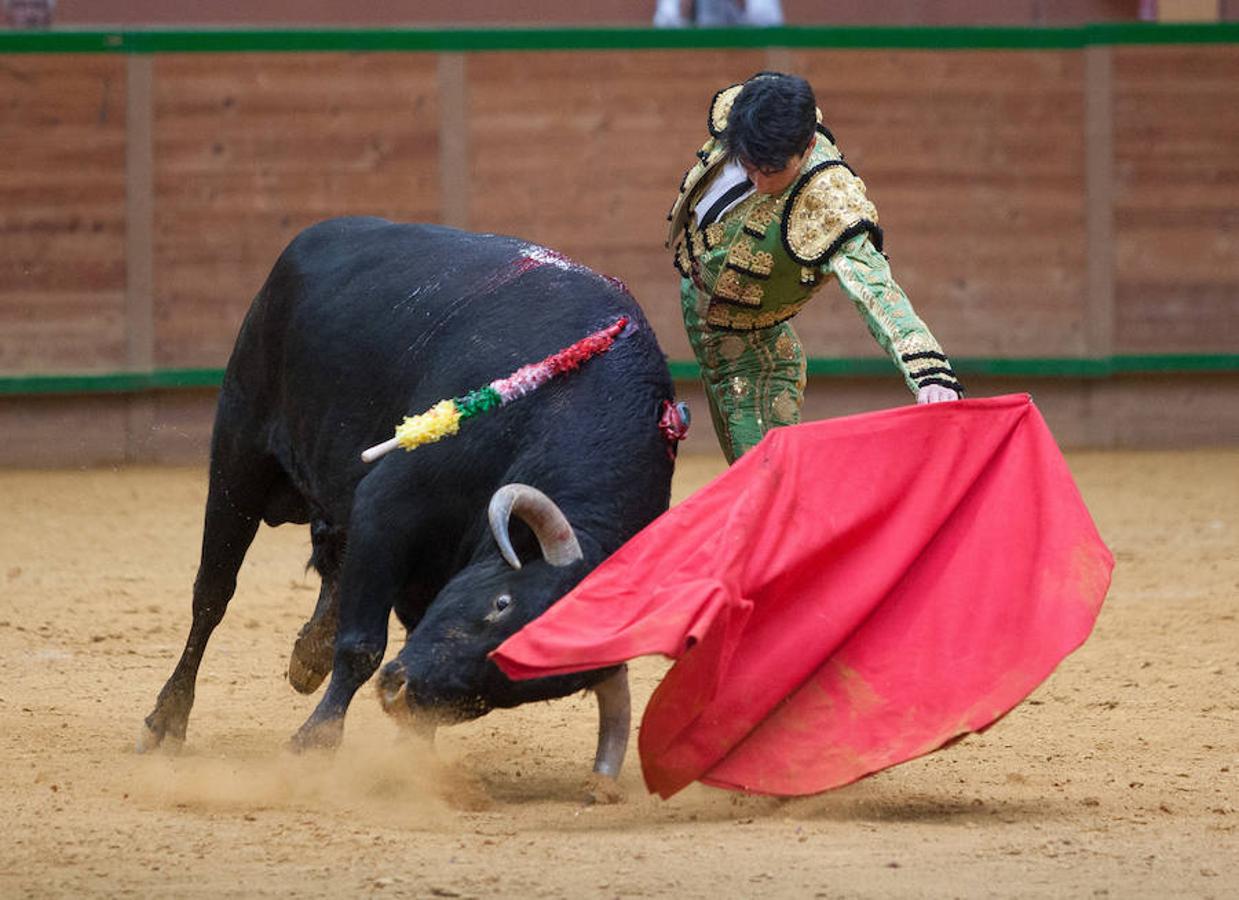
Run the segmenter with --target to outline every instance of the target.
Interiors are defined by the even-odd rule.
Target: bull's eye
[[[504,613],[513,604],[513,599],[510,594],[503,593],[494,597],[491,610],[485,615],[485,621],[489,623],[494,623],[503,617]]]

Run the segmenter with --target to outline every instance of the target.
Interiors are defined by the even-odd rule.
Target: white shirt
[[[721,208],[720,208],[711,221],[716,221],[732,208],[752,194],[755,190],[739,161],[732,160],[725,163],[712,182],[701,195],[694,208],[699,225],[704,215],[729,191],[738,185],[748,182],[748,190],[738,194]]]

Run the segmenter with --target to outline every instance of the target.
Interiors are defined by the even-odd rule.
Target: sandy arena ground
[[[282,745],[317,701],[294,693],[284,679],[288,650],[317,593],[316,581],[304,573],[309,534],[302,528],[263,529],[244,567],[237,595],[206,656],[187,745],[180,757],[134,755],[133,742],[185,639],[201,526],[206,471],[196,468],[0,473],[0,500],[7,523],[0,541],[0,734],[6,762],[0,780],[0,897],[76,896],[741,897],[1235,897],[1239,888],[1239,451],[1071,455],[1070,462],[1119,567],[1094,637],[1029,699],[986,734],[826,795],[789,801],[736,795],[697,786],[664,803],[644,793],[634,750],[622,779],[628,799],[616,806],[584,806],[582,789],[592,758],[596,714],[592,698],[578,697],[507,712],[441,733],[436,757],[402,744],[368,688],[353,703],[342,751],[334,758],[289,756]],[[693,457],[680,461],[677,500],[721,469],[721,459]],[[637,713],[666,664],[643,659],[634,665]]]

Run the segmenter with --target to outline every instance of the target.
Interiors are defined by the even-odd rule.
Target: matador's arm
[[[822,267],[834,274],[843,290],[855,304],[875,340],[890,356],[914,394],[935,384],[962,396],[964,390],[940,345],[914,310],[906,295],[894,279],[887,259],[873,244],[868,234],[860,234],[844,243]]]

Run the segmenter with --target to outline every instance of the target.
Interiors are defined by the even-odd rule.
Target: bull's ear
[[[489,505],[488,515],[492,533],[505,560],[515,569],[521,569],[521,562],[512,545],[509,530],[510,517],[514,514],[530,527],[538,540],[544,559],[553,566],[566,566],[583,558],[583,554],[570,522],[554,502],[545,494],[529,485],[515,483],[505,485],[495,492]]]

